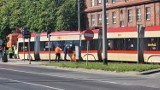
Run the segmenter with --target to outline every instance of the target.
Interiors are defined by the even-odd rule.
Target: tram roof
[[[80,34],[80,31],[62,31],[58,32],[52,32],[49,34],[55,36],[60,35],[76,35]],[[41,32],[41,36],[47,36],[47,32],[43,32],[42,34]]]
[[[33,32],[32,34],[31,32],[31,37],[35,37],[37,33]],[[18,38],[23,38],[21,33],[20,35],[19,33]]]

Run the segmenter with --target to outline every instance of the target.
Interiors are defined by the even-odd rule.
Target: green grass
[[[74,68],[78,68],[93,69],[100,70],[109,71],[124,72],[133,71],[137,71],[139,72],[147,70],[160,68],[160,64],[144,64],[128,63],[109,63],[106,65],[105,65],[101,62],[88,62],[88,64],[87,66],[85,62],[80,62],[76,63],[72,62],[61,62],[57,63],[54,62],[45,64],[47,66],[56,66],[61,67]]]

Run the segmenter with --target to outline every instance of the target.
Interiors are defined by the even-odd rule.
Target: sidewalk
[[[29,65],[29,61],[28,60],[14,59],[8,59],[8,62],[2,62],[2,60],[0,60],[0,63],[3,63],[6,64],[4,63],[9,64],[22,65]],[[31,65],[38,65],[47,63],[47,61],[31,61]]]

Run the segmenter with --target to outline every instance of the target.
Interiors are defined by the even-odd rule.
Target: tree
[[[63,5],[59,7],[59,9],[56,14],[57,15],[56,30],[76,30],[77,28],[77,5],[76,0],[72,1],[74,0],[69,0],[65,1]]]
[[[0,38],[2,38],[6,37],[9,33],[14,32],[16,27],[26,27],[32,32],[45,32],[49,30],[53,31],[68,30],[77,30],[77,3],[76,1],[78,0],[0,0],[0,23]]]

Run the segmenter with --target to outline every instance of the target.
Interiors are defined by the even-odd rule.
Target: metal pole
[[[138,62],[136,63],[139,63],[139,23],[137,26],[137,56]]]
[[[81,29],[80,24],[80,0],[78,0],[78,31],[82,30]]]
[[[49,50],[49,63],[51,63],[51,49],[50,38],[50,34],[48,34],[48,38],[49,44],[48,46]]]
[[[29,60],[29,64],[31,64],[30,51],[30,38],[27,39],[29,39],[28,46],[28,52]]]
[[[87,40],[87,55],[86,66],[88,65],[88,50],[89,44],[89,40]]]
[[[103,42],[102,40],[103,44],[103,55],[102,60],[103,58],[103,64],[107,64],[107,46],[106,48],[107,42],[107,34],[106,30],[107,26],[106,21],[106,0],[102,0],[102,5],[103,3],[102,8],[103,6],[102,15],[103,13],[102,18],[102,36]]]
[[[80,33],[81,29],[81,23],[80,18],[81,20],[80,13],[81,15],[80,4],[80,0],[78,0],[78,14],[77,12],[78,16],[78,31],[80,32],[79,39],[79,43],[80,41],[79,46],[79,58],[77,59],[81,59],[81,31]]]
[[[143,63],[144,62],[143,53],[143,41],[144,29],[142,24],[138,24],[137,27],[137,58],[138,56],[137,60],[138,58],[138,63]]]
[[[25,39],[23,35],[23,48],[24,58],[24,62],[25,60]]]

